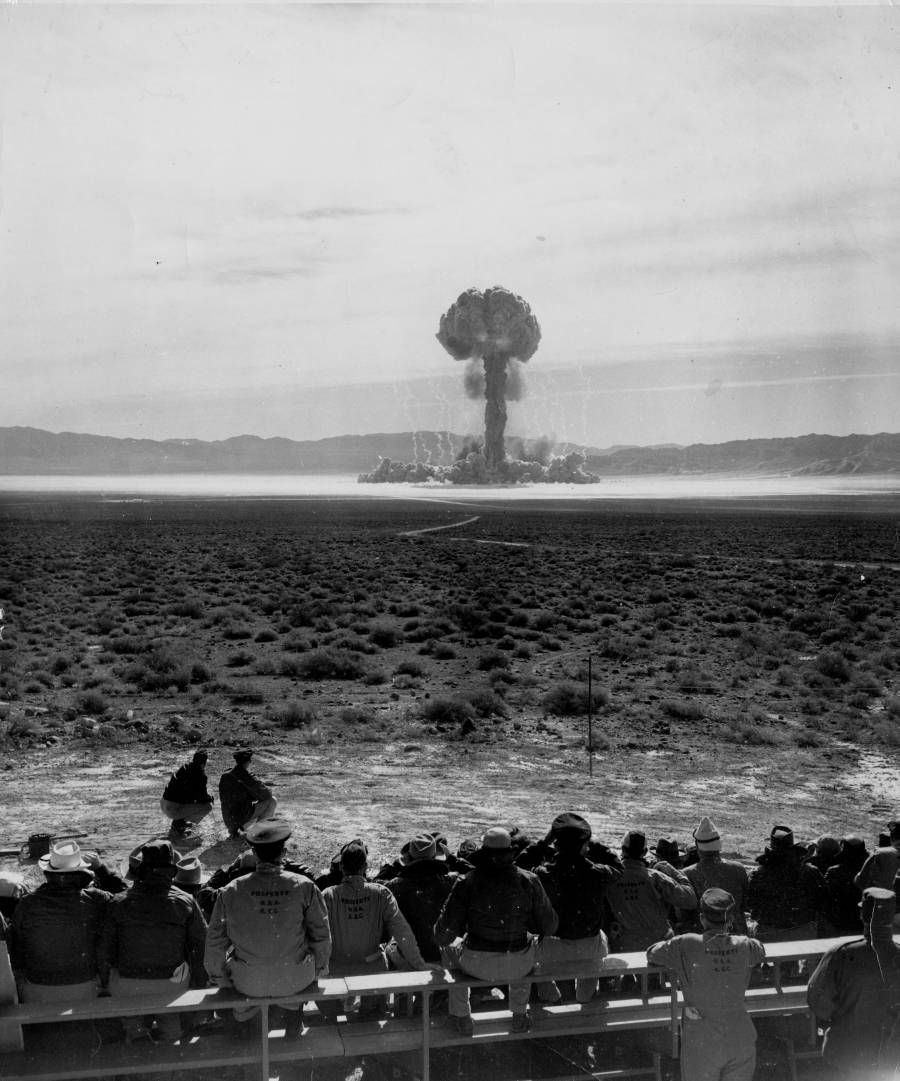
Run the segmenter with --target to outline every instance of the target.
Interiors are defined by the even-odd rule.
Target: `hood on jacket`
[[[494,873],[504,873],[515,867],[515,860],[517,853],[511,848],[493,849],[480,848],[469,856],[469,860],[477,872]]]

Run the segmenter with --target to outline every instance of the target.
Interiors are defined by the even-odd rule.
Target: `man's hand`
[[[328,977],[330,969],[327,965],[322,968],[316,970],[315,977],[317,981]]]
[[[225,975],[213,978],[213,982],[219,989],[233,989],[234,985],[229,974],[225,974]]]

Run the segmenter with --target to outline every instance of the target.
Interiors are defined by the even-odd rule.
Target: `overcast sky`
[[[501,284],[526,297],[542,326],[542,345],[526,368],[527,398],[510,407],[509,433],[593,443],[713,442],[757,436],[898,431],[900,410],[900,11],[891,7],[490,4],[395,6],[364,3],[345,6],[3,6],[0,10],[0,423],[126,436],[221,438],[246,432],[299,439],[419,427],[479,430],[479,408],[462,394],[462,368],[434,340],[440,316],[465,287]]]

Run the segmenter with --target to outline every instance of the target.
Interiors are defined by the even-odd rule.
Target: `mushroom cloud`
[[[484,373],[485,417],[485,433],[484,456],[489,469],[496,468],[505,458],[504,435],[507,417],[506,401],[519,395],[518,381],[509,379],[510,361],[527,362],[537,350],[541,337],[540,327],[528,304],[523,298],[500,286],[494,286],[483,291],[473,288],[466,290],[441,318],[437,339],[454,360],[482,361]]]

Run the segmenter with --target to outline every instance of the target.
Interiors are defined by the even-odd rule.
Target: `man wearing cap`
[[[803,845],[795,844],[793,832],[790,827],[776,825],[771,831],[769,844],[764,853],[756,859],[757,867],[750,877],[746,899],[747,908],[758,924],[758,936],[762,942],[794,941],[815,938],[817,934],[819,914],[825,911],[826,902],[824,881],[818,871],[804,860],[807,854]]]
[[[698,859],[697,863],[684,869],[698,900],[708,888],[717,888],[727,892],[734,898],[734,907],[730,915],[732,927],[736,934],[747,934],[745,908],[749,880],[747,872],[740,863],[722,858],[721,853],[721,836],[709,816],[704,816],[693,833]]]
[[[673,932],[669,919],[669,907],[691,911],[697,908],[697,899],[692,886],[684,872],[663,861],[657,861],[653,869],[646,863],[647,845],[645,832],[632,830],[625,834],[622,844],[623,873],[606,887],[606,900],[610,918],[608,927],[610,948],[614,953],[645,950],[653,943],[672,936]]]
[[[592,830],[589,823],[581,816],[572,812],[565,812],[554,818],[548,835],[554,847],[554,856],[537,869],[537,874],[558,917],[557,933],[544,937],[541,948],[540,968],[551,968],[559,963],[577,962],[587,968],[599,966],[608,951],[607,938],[601,927],[607,887],[623,873],[616,867],[594,865],[587,857]],[[577,978],[575,982],[576,1001],[583,1003],[589,1002],[598,991],[598,978]],[[561,996],[555,981],[542,981],[537,985],[540,1001],[557,1002]]]
[[[824,954],[809,980],[807,998],[811,1011],[826,1030],[822,1056],[836,1076],[846,1081],[885,1081],[896,1076],[900,1053],[897,1028],[900,1005],[900,950],[893,941],[892,926],[896,903],[893,890],[869,886],[863,893],[860,907],[864,938],[837,945]]]
[[[892,821],[887,824],[887,839],[890,844],[882,844],[870,855],[857,875],[855,882],[861,891],[872,885],[887,889],[895,889],[897,876],[900,869],[900,821]]]
[[[440,950],[434,939],[434,925],[458,876],[450,873],[444,852],[439,852],[436,838],[430,834],[422,834],[412,839],[405,845],[398,874],[384,883],[394,896],[400,911],[409,924],[422,956],[428,962],[437,963],[441,961]]]
[[[502,827],[491,827],[483,834],[480,848],[470,856],[474,869],[455,883],[434,929],[435,941],[443,947],[446,963],[480,979],[508,982],[513,1032],[527,1032],[530,1026],[527,1010],[531,982],[522,979],[531,972],[538,958],[537,944],[534,937],[555,934],[558,924],[557,916],[537,875],[515,865],[510,833]],[[468,986],[453,987],[449,990],[449,1012],[453,1026],[462,1034],[472,1034],[474,1030],[470,1009]],[[462,943],[450,945],[460,937]]]
[[[209,976],[220,986],[234,988],[251,997],[275,997],[295,995],[328,972],[331,944],[328,918],[321,893],[309,878],[283,869],[283,850],[293,830],[284,819],[271,818],[250,825],[244,834],[256,858],[256,868],[230,882],[218,891],[206,940],[205,963]],[[292,1039],[301,1034],[302,1002],[284,1008],[285,1034]],[[235,1017],[242,1028],[242,1035],[251,1035],[249,1021],[260,1011],[252,1007],[235,1010]]]
[[[191,761],[182,765],[171,775],[161,798],[161,810],[172,822],[171,830],[174,836],[187,836],[190,832],[190,824],[199,822],[211,812],[214,798],[207,791],[208,780],[205,772],[208,756],[206,750],[199,750],[194,753]]]
[[[110,895],[94,887],[92,871],[75,841],[62,841],[51,845],[49,853],[38,861],[46,881],[33,892],[20,897],[13,913],[9,944],[11,963],[17,974],[22,1002],[74,1001],[96,997],[98,989],[98,946]]]
[[[343,847],[340,861],[342,880],[340,884],[327,887],[323,894],[329,917],[332,935],[332,975],[337,977],[385,971],[388,966],[386,954],[380,944],[392,940],[391,952],[399,953],[403,966],[415,970],[425,970],[430,967],[422,955],[411,927],[401,912],[393,893],[384,884],[366,881],[367,849],[362,840],[354,840]],[[385,1013],[386,1000],[381,996],[366,997],[360,1011],[360,1018],[377,1018]],[[338,1003],[320,1003],[317,1008],[327,1016],[337,1016]]]
[[[245,748],[233,752],[235,766],[222,774],[219,783],[219,793],[223,820],[231,837],[236,837],[251,824],[275,817],[278,802],[273,796],[270,788],[249,771],[248,766],[253,754],[252,750]]]
[[[854,881],[868,858],[868,854],[863,838],[855,835],[846,835],[841,840],[838,852],[832,864],[825,873],[825,915],[828,926],[828,933],[834,935],[860,935],[864,929],[859,915],[862,892]]]
[[[165,993],[173,996],[181,988],[207,986],[203,960],[206,922],[195,900],[172,884],[177,872],[175,851],[170,841],[155,840],[143,845],[134,861],[133,884],[129,890],[112,898],[108,906],[99,949],[100,974],[112,997],[131,997],[136,995]],[[177,1040],[181,1034],[181,1020],[178,1015],[164,1014],[157,1019],[161,1035],[168,1040]],[[123,1022],[127,1042],[151,1036],[139,1017],[124,1017]]]
[[[681,934],[652,945],[647,951],[647,963],[667,969],[676,977],[683,994],[681,1078],[687,1081],[752,1081],[756,1060],[756,1032],[745,1006],[745,995],[753,968],[764,961],[765,949],[757,939],[731,933],[730,923],[735,901],[728,891],[711,887],[700,897],[700,919],[702,933]]]

